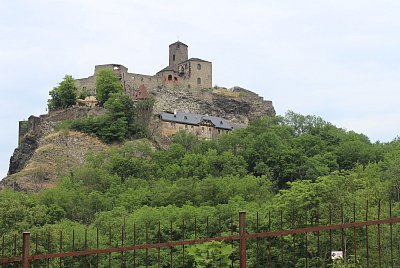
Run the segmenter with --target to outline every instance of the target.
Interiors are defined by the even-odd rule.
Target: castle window
[[[189,128],[188,127],[188,125],[185,125],[185,129]]]
[[[211,128],[209,128],[209,132],[211,132]]]
[[[221,132],[220,128],[219,130],[218,128],[218,134],[222,133]]]
[[[172,75],[168,75],[168,81],[171,81],[172,79]]]
[[[201,70],[201,64],[197,64],[197,69],[200,70]]]
[[[173,61],[175,61],[175,54],[173,54]]]
[[[201,83],[201,78],[197,78],[197,84],[200,85]]]

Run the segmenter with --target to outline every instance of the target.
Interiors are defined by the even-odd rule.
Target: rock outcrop
[[[159,114],[164,111],[172,112],[175,110],[183,112],[188,112],[192,113],[205,114],[222,117],[230,121],[235,128],[239,128],[246,127],[251,120],[264,115],[275,116],[275,111],[271,101],[264,100],[263,98],[252,92],[239,87],[231,89],[219,88],[198,90],[178,89],[170,90],[163,88],[158,88],[151,91],[156,100],[153,110],[153,114]]]
[[[74,166],[85,163],[85,157],[88,152],[97,152],[103,150],[106,146],[96,138],[83,133],[72,131],[61,131],[51,133],[41,138],[38,142],[38,147],[32,154],[31,158],[27,160],[24,166],[17,172],[10,174],[1,181],[0,189],[2,187],[12,188],[16,191],[34,192],[53,187],[61,176],[73,170]],[[26,160],[25,156],[19,160]]]

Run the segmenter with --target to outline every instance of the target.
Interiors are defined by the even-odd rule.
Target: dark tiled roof
[[[195,58],[191,58],[185,61],[181,62],[182,63],[190,61],[206,62],[210,63],[212,62],[204,60],[203,59]]]
[[[178,112],[175,114],[164,112],[160,114],[160,116],[161,120],[171,122],[181,123],[185,124],[196,125],[200,125],[204,120],[208,120],[212,122],[215,127],[215,128],[231,130],[233,129],[229,122],[226,120],[220,117],[188,113]]]

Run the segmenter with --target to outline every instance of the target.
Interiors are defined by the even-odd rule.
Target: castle
[[[168,89],[178,88],[195,89],[212,88],[212,63],[208,61],[197,58],[188,58],[188,46],[179,41],[169,45],[169,65],[158,72],[154,75],[146,75],[128,72],[128,68],[119,64],[114,64],[96,65],[94,75],[87,78],[79,79],[75,80],[78,90],[85,91],[92,95],[95,95],[96,81],[96,74],[101,70],[107,68],[112,69],[114,73],[120,80],[124,90],[127,95],[134,99],[142,98],[147,95],[146,89],[152,89],[162,87]]]
[[[0,188],[6,186],[22,191],[34,191],[51,186],[57,176],[51,166],[42,163],[53,159],[59,163],[83,163],[85,154],[90,150],[98,151],[105,147],[90,136],[64,132],[55,135],[54,131],[60,122],[93,116],[102,116],[107,111],[102,107],[96,105],[96,77],[99,71],[106,68],[111,69],[119,78],[125,93],[136,101],[152,98],[152,109],[145,109],[138,113],[138,122],[146,126],[153,141],[163,147],[169,144],[173,136],[178,132],[184,130],[194,134],[201,139],[211,139],[235,129],[246,127],[251,120],[266,115],[275,116],[275,110],[271,101],[267,100],[252,91],[239,87],[234,87],[229,89],[221,87],[212,87],[212,63],[198,58],[188,58],[188,46],[179,41],[169,45],[169,65],[154,75],[148,75],[129,73],[127,68],[118,64],[96,65],[94,74],[90,77],[74,80],[79,91],[86,91],[89,96],[84,100],[77,100],[77,105],[61,110],[49,110],[48,114],[37,116],[30,116],[28,120],[19,122],[19,143],[10,160],[8,176],[0,182]],[[41,179],[40,183],[36,186],[39,173]]]

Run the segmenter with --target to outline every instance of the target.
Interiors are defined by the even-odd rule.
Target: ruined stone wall
[[[90,77],[79,79],[75,79],[75,84],[79,92],[86,91],[91,95],[95,96],[96,94],[96,77],[94,76],[88,76]]]
[[[157,75],[153,76],[145,75],[133,73],[127,73],[124,78],[125,79],[121,81],[124,87],[125,91],[126,94],[132,98],[134,97],[134,94],[139,88],[142,84],[149,90],[157,87],[162,84],[162,79],[161,77]]]

